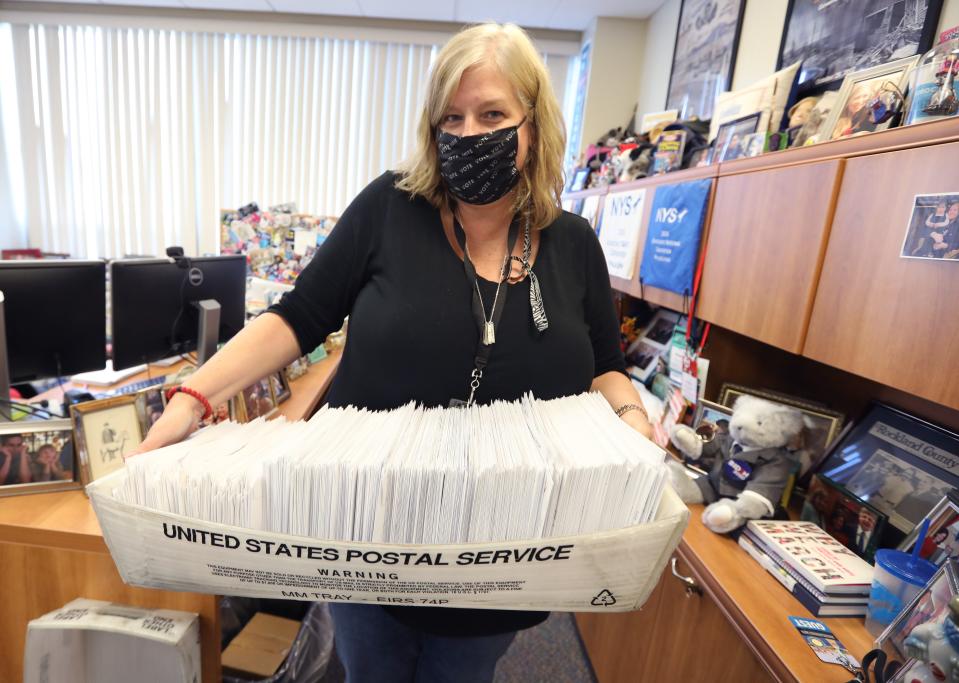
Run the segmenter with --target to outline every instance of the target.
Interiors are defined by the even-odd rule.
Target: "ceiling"
[[[661,7],[667,0],[400,0],[277,0],[110,0],[106,2],[91,2],[87,0],[38,0],[42,2],[69,2],[73,4],[117,5],[235,11],[256,11],[282,13],[315,14],[377,18],[466,23],[488,20],[517,23],[525,27],[573,30],[583,31],[595,16],[614,17],[645,18]]]

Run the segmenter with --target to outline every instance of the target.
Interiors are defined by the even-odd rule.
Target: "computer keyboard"
[[[121,387],[111,392],[114,395],[120,395],[134,393],[138,392],[144,389],[163,384],[167,379],[166,375],[162,375],[129,384]]]

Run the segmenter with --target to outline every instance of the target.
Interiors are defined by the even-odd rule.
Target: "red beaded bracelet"
[[[213,413],[212,405],[204,395],[198,391],[181,385],[169,389],[166,394],[166,399],[168,403],[174,394],[181,392],[191,396],[201,403],[204,409],[204,413],[200,420],[207,420]]]

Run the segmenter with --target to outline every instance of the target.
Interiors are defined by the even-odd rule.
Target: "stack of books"
[[[873,571],[872,566],[811,522],[762,520],[751,520],[739,538],[739,545],[788,589],[814,616],[825,617],[864,616],[866,612]]]

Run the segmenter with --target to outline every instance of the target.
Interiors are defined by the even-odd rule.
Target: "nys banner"
[[[687,295],[692,294],[694,274],[697,262],[701,235],[711,182],[708,178],[679,184],[656,187],[640,270],[640,280],[643,284]]]

